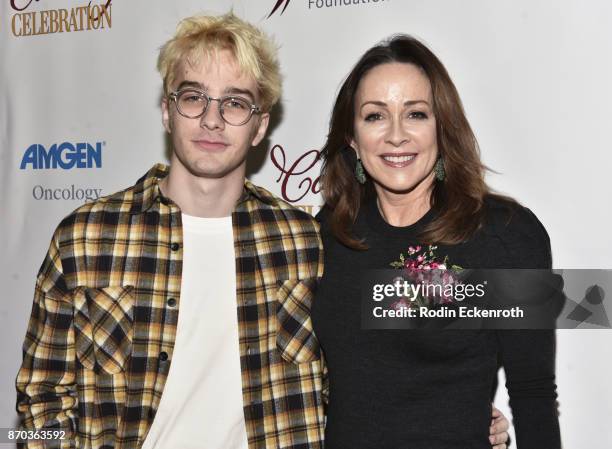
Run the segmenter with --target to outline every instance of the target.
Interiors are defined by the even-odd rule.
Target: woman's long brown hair
[[[359,83],[370,70],[378,65],[395,62],[412,64],[422,69],[430,81],[432,92],[439,156],[444,160],[445,180],[435,182],[431,198],[431,206],[438,211],[436,218],[425,228],[420,236],[422,243],[454,244],[467,240],[480,226],[483,220],[483,199],[491,192],[484,180],[485,167],[481,162],[477,141],[468,122],[458,93],[445,68],[436,56],[423,44],[415,38],[405,35],[396,35],[370,49],[359,60],[342,85],[333,108],[327,140],[320,155],[323,159],[322,178],[322,190],[326,208],[329,214],[328,220],[332,234],[342,243],[354,249],[366,249],[367,245],[350,231],[366,196],[373,193],[372,181],[368,178],[364,186],[358,183],[355,176],[355,153],[348,144],[354,136],[355,98]]]

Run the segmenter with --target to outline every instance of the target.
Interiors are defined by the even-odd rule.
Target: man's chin
[[[225,167],[218,167],[202,166],[195,165],[189,166],[187,168],[190,174],[197,178],[214,179],[222,179],[227,177],[234,172],[239,168],[239,166]]]
[[[186,172],[193,177],[205,179],[220,179],[235,175],[235,171],[240,171],[245,164],[246,160],[235,162],[223,163],[217,160],[211,160],[206,158],[202,158],[194,160],[182,157],[175,152],[171,161],[171,165],[181,166],[180,171]]]

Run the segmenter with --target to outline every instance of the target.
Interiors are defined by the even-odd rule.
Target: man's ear
[[[169,106],[167,97],[164,96],[161,101],[162,118],[162,122],[164,127],[169,134],[171,133],[170,117]]]
[[[259,123],[251,144],[252,146],[256,146],[262,141],[265,136],[269,124],[270,114],[268,113],[262,113],[259,118]]]

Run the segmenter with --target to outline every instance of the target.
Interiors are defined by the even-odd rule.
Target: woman
[[[550,268],[551,262],[549,238],[539,220],[528,210],[509,199],[493,195],[484,182],[484,168],[480,160],[476,140],[463,111],[459,96],[444,66],[431,51],[414,38],[400,34],[366,52],[344,82],[334,106],[328,138],[323,151],[323,191],[326,204],[319,216],[325,249],[325,272],[312,308],[313,325],[324,352],[329,369],[330,393],[326,433],[326,449],[351,448],[470,449],[489,448],[488,432],[491,402],[499,360],[504,365],[519,448],[560,448],[554,377],[554,331],[443,331],[439,332],[361,329],[360,280],[369,269],[387,268],[403,254],[403,261],[425,255],[433,263],[450,262],[466,268]]]

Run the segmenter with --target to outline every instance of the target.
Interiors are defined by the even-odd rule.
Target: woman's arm
[[[518,449],[560,449],[561,445],[558,419],[555,377],[555,331],[550,329],[538,330],[526,330],[501,330],[497,332],[501,360],[506,374],[506,383],[513,415]],[[507,250],[511,268],[551,269],[552,265],[550,243],[547,232],[532,212],[524,208],[519,208],[500,234],[503,243]],[[525,292],[527,298],[530,292]]]
[[[506,385],[510,399],[510,405],[512,409],[518,449],[560,449],[560,435],[556,402],[555,365],[555,335],[554,330],[503,330],[498,332],[498,337],[502,361],[506,376]]]

